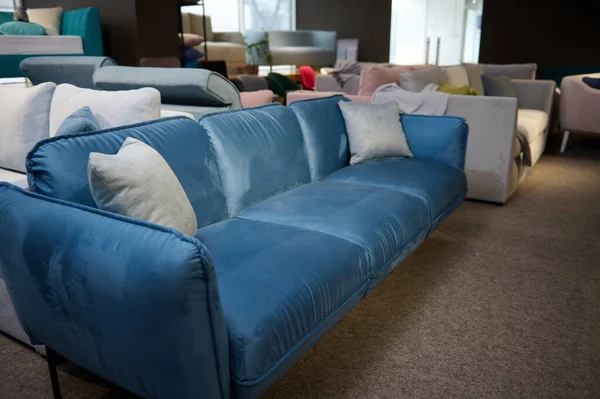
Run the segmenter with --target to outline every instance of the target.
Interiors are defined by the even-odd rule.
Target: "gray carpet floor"
[[[349,314],[278,382],[265,397],[274,398],[600,398],[600,144],[598,139],[582,140],[564,156],[545,155],[529,177],[505,206],[467,201],[378,287]],[[50,398],[51,394],[45,361],[38,354],[0,334],[0,398]],[[74,365],[66,364],[59,370],[65,398],[118,398],[124,396]]]

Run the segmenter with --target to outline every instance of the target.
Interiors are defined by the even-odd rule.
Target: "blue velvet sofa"
[[[30,191],[0,183],[0,266],[20,321],[34,342],[44,344],[89,370],[145,398],[256,398],[269,389],[286,371],[428,236],[466,197],[466,181],[463,169],[468,130],[462,118],[450,117],[401,116],[414,159],[393,159],[348,166],[349,152],[345,125],[337,104],[342,96],[297,102],[287,109],[279,104],[207,115],[198,122],[179,117],[73,136],[60,136],[40,142],[27,157]],[[194,238],[171,229],[95,209],[86,173],[89,152],[115,153],[127,136],[147,142],[164,156],[178,177],[196,212],[199,228]]]
[[[82,37],[83,56],[103,56],[103,43],[99,9],[95,7],[85,8],[64,12],[61,19],[61,35],[78,36]],[[6,78],[23,77],[24,75],[20,68],[20,64],[24,59],[35,56],[39,56],[42,54],[0,54],[0,78]],[[13,20],[13,12],[0,12],[0,23]],[[48,55],[61,55],[59,54],[45,54]]]

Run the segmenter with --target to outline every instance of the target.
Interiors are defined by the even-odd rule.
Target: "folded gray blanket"
[[[449,94],[436,91],[438,86],[431,84],[425,87],[422,92],[411,92],[403,89],[396,83],[380,86],[374,93],[371,99],[371,103],[376,103],[380,104],[395,101],[398,103],[401,113],[410,114],[435,115],[440,116],[445,114],[449,98]]]

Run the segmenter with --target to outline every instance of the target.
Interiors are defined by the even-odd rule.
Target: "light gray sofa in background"
[[[298,66],[307,65],[316,68],[331,66],[335,64],[336,58],[336,49],[337,37],[336,32],[330,31],[311,31],[307,30],[285,31],[255,31],[250,30],[245,32],[246,42],[248,44],[260,42],[268,39],[268,49],[272,57],[272,65],[293,65]],[[251,64],[268,65],[264,59],[257,59],[253,53],[249,52],[247,55],[247,63]]]
[[[537,68],[536,64],[510,64],[506,65],[486,64],[467,64],[470,87],[476,88],[480,95],[476,96],[451,95],[445,115],[458,116],[464,118],[469,126],[469,136],[465,166],[469,190],[466,198],[504,204],[529,173],[544,151],[549,130],[555,86],[555,81],[534,80]],[[343,74],[337,79],[330,75],[317,75],[315,97],[320,91],[329,95],[336,92],[349,95],[353,100],[368,102],[370,97],[362,99],[357,97],[360,79],[360,74]],[[483,96],[481,74],[511,77],[519,98],[489,97]],[[339,80],[345,82],[341,86]]]

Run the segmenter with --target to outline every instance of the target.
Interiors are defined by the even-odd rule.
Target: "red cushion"
[[[300,66],[299,69],[303,87],[306,90],[314,90],[315,86],[315,73],[311,66]]]

